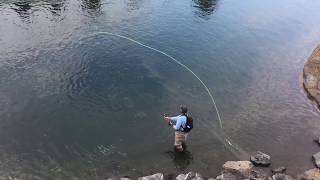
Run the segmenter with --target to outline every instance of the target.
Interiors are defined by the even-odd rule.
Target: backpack
[[[183,132],[190,132],[193,128],[193,118],[191,116],[185,115],[187,120],[186,121],[186,126],[187,127],[183,128]]]

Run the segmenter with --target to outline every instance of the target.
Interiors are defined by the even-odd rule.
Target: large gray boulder
[[[285,174],[279,173],[276,174],[272,176],[272,180],[292,180],[294,179],[290,176]]]
[[[266,167],[270,165],[271,163],[271,156],[267,154],[260,151],[257,151],[257,152],[253,154],[250,158],[250,160],[254,165],[259,166],[266,166]]]
[[[319,106],[320,106],[320,44],[313,52],[305,64],[303,70],[303,85],[310,98],[316,101]]]
[[[311,169],[305,172],[297,177],[297,180],[320,180],[320,170],[317,168],[313,168],[315,169]]]
[[[319,168],[320,168],[320,152],[317,153],[312,156],[312,157],[314,161],[316,166]]]
[[[249,178],[251,170],[252,170],[253,166],[253,164],[249,161],[228,161],[222,166],[223,168],[223,172],[228,173],[230,173],[243,178],[243,179],[248,178]]]
[[[193,172],[190,172],[186,174],[181,174],[176,177],[176,180],[203,180],[203,176],[202,178],[201,174]]]
[[[153,175],[137,178],[139,179],[137,180],[163,180],[163,174],[162,173],[158,173]]]

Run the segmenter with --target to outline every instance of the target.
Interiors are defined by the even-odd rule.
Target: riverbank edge
[[[305,64],[303,70],[303,86],[308,95],[308,97],[316,103],[319,109],[320,109],[320,45],[318,45],[313,51],[312,53]]]
[[[180,174],[176,176],[171,174],[172,175],[165,175],[162,173],[158,173],[150,175],[137,178],[124,177],[120,178],[109,178],[106,180],[130,180],[134,179],[141,180],[320,180],[320,168],[315,168],[307,170],[303,173],[299,174],[295,177],[286,174],[286,168],[282,166],[277,168],[271,169],[271,176],[266,174],[265,170],[259,169],[262,167],[256,164],[249,161],[226,161],[222,166],[222,170],[220,174],[216,177],[207,177],[203,176],[199,173],[195,172],[189,172],[185,174]]]

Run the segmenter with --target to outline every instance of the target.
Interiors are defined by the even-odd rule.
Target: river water
[[[312,166],[311,155],[320,149],[311,141],[320,134],[320,114],[316,107],[306,96],[301,85],[301,77],[303,65],[315,46],[320,42],[320,1],[300,0],[261,1],[213,0],[119,0],[1,0],[0,8],[0,176],[5,178],[12,177],[27,179],[100,179],[113,176],[125,176],[136,177],[158,172],[174,174],[191,170],[198,171],[208,176],[217,176],[223,162],[229,160],[247,159],[256,149],[269,153],[272,157],[272,166],[287,166],[289,174],[297,174]],[[179,155],[173,151],[173,130],[162,121],[163,114],[176,115],[180,104],[187,104],[195,121],[195,128],[189,136],[188,152]],[[165,55],[124,38],[110,35],[102,32],[109,32],[128,37],[169,54],[188,67],[201,79],[210,90],[220,111],[223,129],[221,129],[217,115],[209,95],[201,83],[194,75]],[[226,136],[231,143],[225,141]]]

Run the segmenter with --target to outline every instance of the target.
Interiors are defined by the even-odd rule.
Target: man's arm
[[[177,116],[173,117],[165,117],[165,120],[169,123],[173,125],[175,125],[179,117],[180,116]]]

